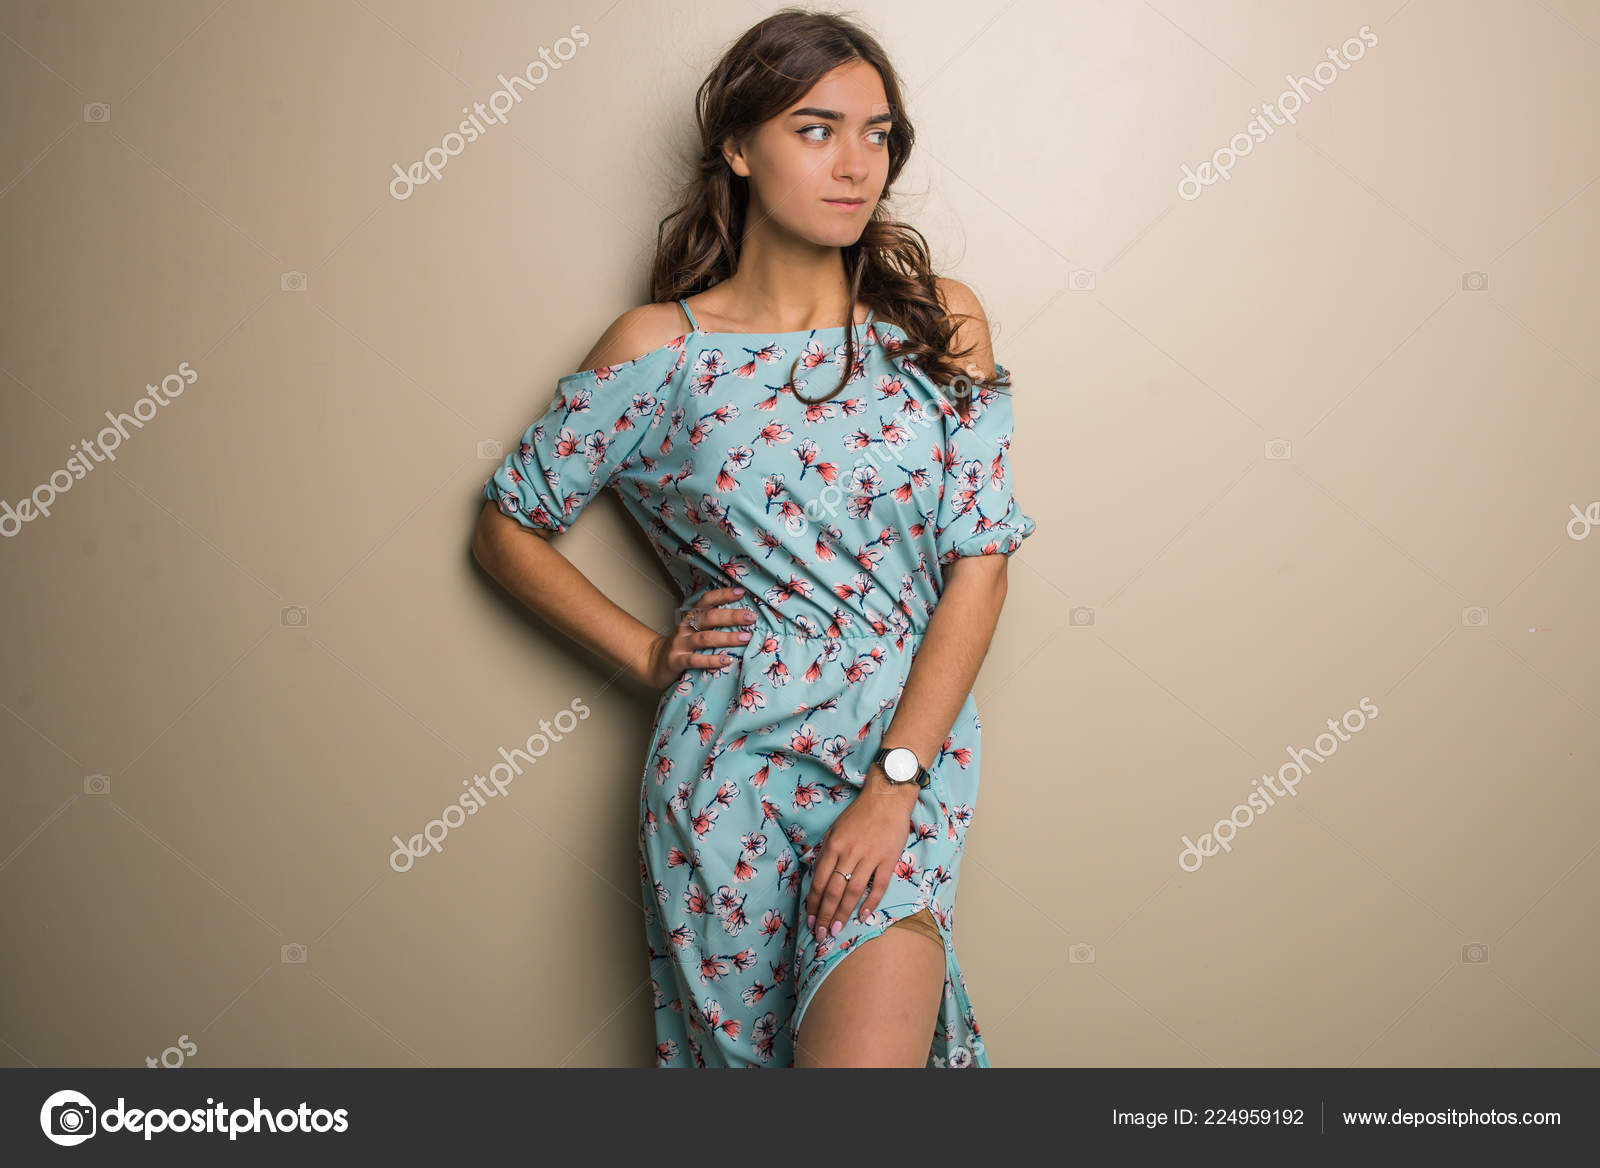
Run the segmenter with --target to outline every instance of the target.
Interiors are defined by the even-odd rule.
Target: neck
[[[723,294],[708,305],[719,317],[738,323],[731,331],[796,332],[844,324],[851,309],[841,248],[821,246],[775,228],[767,221],[758,226],[747,226],[736,273],[707,294],[707,298]]]

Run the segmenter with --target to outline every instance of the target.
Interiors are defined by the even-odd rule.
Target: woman
[[[962,284],[933,276],[921,234],[886,217],[882,204],[913,143],[896,76],[876,41],[844,18],[785,9],[752,28],[723,56],[698,95],[703,157],[687,198],[662,224],[649,303],[618,317],[490,480],[473,548],[481,564],[534,611],[662,694],[640,794],[639,845],[659,1066],[989,1066],[950,934],[962,847],[978,790],[980,720],[971,691],[1006,594],[1006,559],[1036,527],[1011,493],[1011,405],[978,302]],[[547,543],[604,487],[615,488],[685,597],[676,628],[657,634],[612,603]]]

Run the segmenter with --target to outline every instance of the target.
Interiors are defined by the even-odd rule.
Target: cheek
[[[832,182],[830,164],[826,151],[796,151],[787,156],[775,174],[777,198],[782,199],[791,206],[813,209],[825,186]]]
[[[811,222],[823,182],[829,178],[826,168],[817,169],[820,155],[806,155],[801,152],[781,152],[776,156],[768,155],[759,169],[752,167],[751,190],[753,198],[780,224],[792,228],[803,222]]]
[[[803,143],[781,136],[762,140],[747,157],[752,170],[752,180],[775,198],[781,197],[783,191],[798,181],[803,181],[817,166],[823,152],[815,149],[807,150]]]

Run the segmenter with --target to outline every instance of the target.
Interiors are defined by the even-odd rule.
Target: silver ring
[[[848,873],[843,874],[843,879],[848,882],[851,878],[852,874]]]
[[[694,631],[701,631],[697,622],[697,617],[698,609],[692,608],[687,615],[686,620],[690,628]]]

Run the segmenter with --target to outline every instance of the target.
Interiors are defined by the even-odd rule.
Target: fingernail
[[[808,929],[815,929],[815,914],[808,914],[807,919]]]
[[[733,591],[735,595],[743,595],[745,591],[742,587],[735,587]]]
[[[743,631],[738,634],[738,638],[742,643],[750,640],[752,634],[748,631]]]
[[[831,934],[836,937],[843,927],[842,920],[835,920],[831,927]]]

